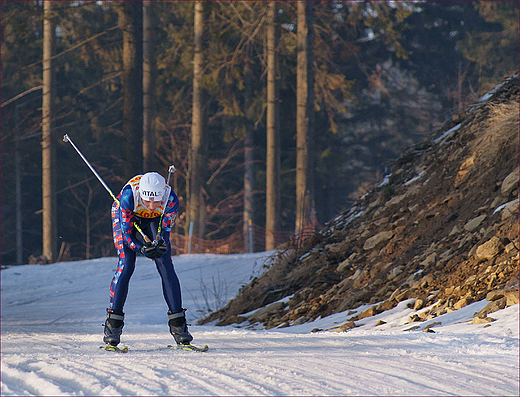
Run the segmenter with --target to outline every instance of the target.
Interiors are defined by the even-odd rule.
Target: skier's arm
[[[170,246],[170,232],[174,224],[178,210],[179,206],[179,202],[178,198],[172,189],[166,203],[165,208],[160,227],[161,231],[159,235],[155,238],[157,239],[161,238],[165,243],[165,248]]]
[[[130,186],[126,186],[121,193],[118,198],[120,202],[121,212],[121,228],[124,244],[126,245],[134,251],[139,252],[143,245],[140,241],[134,238],[134,223],[135,219],[133,211],[134,205],[134,200],[132,190]]]
[[[172,190],[165,206],[164,214],[162,218],[161,229],[165,232],[170,232],[175,222],[175,221],[179,206],[179,202],[178,198],[173,190]]]

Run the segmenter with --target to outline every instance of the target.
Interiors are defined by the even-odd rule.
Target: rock
[[[376,326],[378,326],[386,324],[386,322],[382,320],[379,320],[376,324]]]
[[[408,322],[406,323],[417,322],[422,321],[422,318],[416,314],[415,314],[413,315],[412,315],[408,317]]]
[[[363,318],[370,317],[380,313],[381,311],[377,309],[376,305],[371,307],[362,312],[357,316],[359,320]]]
[[[398,302],[400,302],[406,299],[408,299],[410,292],[410,290],[405,290],[405,291],[399,294],[395,297],[395,300]]]
[[[490,301],[494,301],[499,299],[503,297],[506,291],[503,289],[499,289],[501,290],[496,290],[488,292],[486,296],[486,300]]]
[[[424,268],[435,264],[436,263],[437,255],[436,253],[432,253],[422,262],[421,262],[420,266]]]
[[[376,306],[377,310],[378,310],[381,312],[392,309],[394,307],[393,303],[389,300],[387,300],[385,301],[380,303]]]
[[[505,285],[505,288],[509,288],[520,285],[519,284],[519,279],[518,275],[515,275],[508,280]]]
[[[299,325],[305,323],[307,320],[308,319],[304,316],[299,317],[298,319],[291,323],[291,325]]]
[[[344,241],[334,244],[330,244],[325,247],[326,249],[332,253],[337,253],[346,251],[349,247],[350,245],[349,241]]]
[[[506,300],[506,307],[519,303],[519,293],[518,289],[501,289],[499,290],[490,291],[486,296],[486,300],[493,302],[497,301],[497,300],[505,298]]]
[[[424,328],[423,332],[434,332],[434,331],[430,329],[436,326],[441,325],[443,324],[439,321],[426,325],[425,330]]]
[[[505,292],[504,296],[507,298],[506,307],[508,307],[515,304],[520,303],[519,294],[518,288],[517,290],[509,290]]]
[[[388,276],[388,280],[392,280],[393,279],[403,272],[404,268],[404,266],[398,266],[394,268],[393,268],[389,274]]]
[[[342,325],[335,329],[335,332],[344,332],[355,327],[355,325],[354,321],[350,321]]]
[[[474,317],[470,324],[484,324],[496,321],[494,318],[488,317],[482,317],[475,316],[477,317]]]
[[[455,225],[449,235],[451,236],[457,234],[459,234],[462,230],[456,225]]]
[[[471,249],[468,254],[468,257],[472,257],[476,255],[476,252],[479,245],[477,244],[475,244]]]
[[[489,206],[490,209],[494,209],[502,203],[503,199],[502,197],[497,196],[492,202]]]
[[[349,278],[353,281],[355,281],[361,276],[362,272],[360,269],[357,269],[355,273]]]
[[[492,313],[505,308],[507,303],[507,299],[504,295],[504,297],[498,299],[487,304],[481,311],[477,313],[476,317],[484,318],[485,317],[490,313]]]
[[[466,306],[473,301],[472,300],[472,299],[468,297],[464,297],[462,298],[454,304],[453,308],[456,310],[460,309]]]
[[[354,253],[349,256],[349,257],[339,264],[336,270],[336,271],[340,273],[348,269],[351,265],[351,262],[359,255],[356,253]]]
[[[406,331],[411,331],[419,329],[420,327],[421,326],[417,325],[403,330]]]
[[[386,231],[384,232],[378,233],[378,234],[366,240],[364,245],[363,248],[364,250],[368,250],[372,249],[377,246],[377,245],[390,239],[394,236],[395,232],[393,231]]]
[[[473,284],[477,278],[477,276],[475,275],[471,275],[473,276],[468,277],[465,282],[465,284]]]
[[[505,220],[510,217],[519,212],[519,199],[516,199],[506,204],[503,210],[502,211],[502,215],[501,220]]]
[[[482,221],[486,219],[487,215],[481,215],[471,220],[464,225],[464,229],[467,231],[471,232],[475,230],[479,227],[482,222]]]
[[[217,326],[224,326],[232,324],[239,324],[245,321],[246,319],[245,317],[239,316],[233,316],[216,323]]]
[[[483,244],[479,246],[476,251],[476,256],[480,259],[486,259],[490,260],[497,256],[503,249],[503,245],[498,237],[495,236]]]
[[[505,248],[505,252],[508,253],[509,253],[514,250],[517,250],[514,244],[515,243],[509,243]]]
[[[519,167],[518,167],[506,177],[502,183],[501,188],[501,192],[502,196],[507,197],[516,189],[519,187]]]
[[[388,300],[391,301],[395,300],[397,296],[398,295],[399,295],[401,291],[398,287],[390,296]]]
[[[406,194],[402,194],[404,195],[395,196],[391,199],[385,203],[385,207],[390,207],[391,205],[395,205],[400,203],[402,200],[406,198]]]
[[[247,319],[251,322],[263,322],[267,320],[271,315],[279,310],[283,309],[287,304],[283,302],[274,302],[253,312]]]
[[[419,282],[420,287],[425,288],[430,285],[434,282],[434,279],[432,275],[430,274],[423,276]]]
[[[417,298],[415,301],[413,308],[415,310],[419,310],[423,308],[424,306],[424,300]]]
[[[344,271],[346,269],[350,267],[350,263],[349,259],[347,259],[345,260],[339,264],[336,270],[336,271],[340,273]]]

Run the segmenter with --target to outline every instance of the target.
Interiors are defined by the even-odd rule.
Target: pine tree
[[[44,27],[43,32],[44,36],[43,49],[43,90],[42,113],[42,174],[43,230],[43,254],[49,262],[53,262],[57,256],[57,248],[56,175],[56,136],[53,129],[55,114],[55,74],[53,57],[55,54],[55,44],[56,38],[55,33],[56,25],[54,20],[55,16],[54,11],[54,2],[48,1],[44,3]]]

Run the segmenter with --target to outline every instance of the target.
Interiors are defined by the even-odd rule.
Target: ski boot
[[[117,346],[120,342],[120,337],[124,324],[124,313],[119,311],[114,311],[110,309],[107,309],[107,318],[105,322],[104,335],[103,341],[108,344],[113,346]]]
[[[185,314],[185,308],[180,312],[174,313],[170,310],[168,313],[170,332],[178,345],[189,345],[193,338],[191,334],[188,331]]]

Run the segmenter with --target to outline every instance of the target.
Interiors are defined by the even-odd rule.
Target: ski
[[[202,348],[197,347],[190,344],[185,344],[179,345],[168,345],[169,348],[174,349],[181,349],[186,351],[201,352],[205,352],[209,350],[209,346],[208,345],[204,345],[204,347]]]
[[[129,350],[128,346],[124,346],[123,348],[119,348],[119,347],[108,344],[104,346],[100,346],[100,349],[102,349],[106,351],[108,351],[120,353],[127,353]]]

